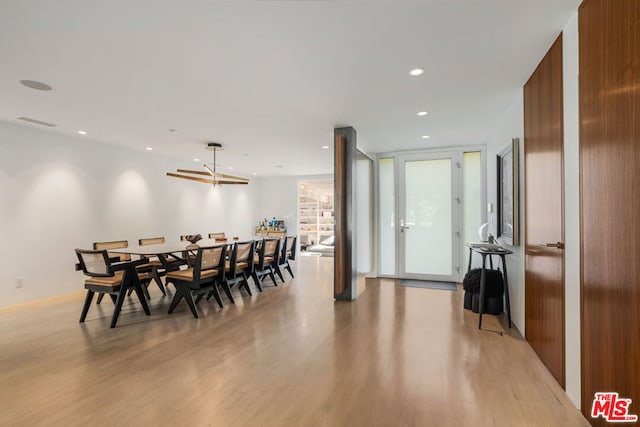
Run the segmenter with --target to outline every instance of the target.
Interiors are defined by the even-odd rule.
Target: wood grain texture
[[[356,297],[357,291],[357,281],[356,232],[355,228],[356,220],[356,172],[357,151],[356,132],[353,127],[334,128],[335,145],[334,150],[334,170],[335,242],[334,256],[335,274],[334,297],[338,300],[350,301]]]
[[[334,163],[334,206],[335,224],[334,228],[335,236],[334,262],[335,266],[334,281],[334,295],[341,295],[344,291],[348,275],[346,263],[348,259],[346,248],[348,238],[346,225],[347,209],[347,190],[346,186],[347,172],[346,138],[340,135],[335,135],[334,154],[335,158]]]
[[[563,97],[562,74],[562,36],[560,35],[540,63],[524,87],[524,115],[525,193],[525,336],[539,356],[561,385],[565,387],[564,284],[564,253],[563,249],[542,247],[540,243],[564,242],[563,175]]]
[[[582,389],[583,412],[588,415],[595,391],[618,391],[622,397],[633,399],[631,413],[640,414],[640,220],[640,199],[638,195],[640,187],[640,0],[591,0],[584,3],[579,10],[580,58],[579,66],[580,128],[581,241]],[[603,419],[597,419],[593,424],[604,425]]]
[[[237,302],[220,309],[213,303],[200,302],[201,319],[194,319],[185,304],[171,315],[165,314],[172,295],[163,297],[158,289],[151,288],[151,317],[144,316],[136,303],[126,304],[117,329],[107,328],[112,307],[106,302],[90,312],[86,324],[77,324],[84,292],[0,310],[0,426],[115,426],[325,426],[329,427],[424,426],[583,426],[589,425],[515,329],[509,330],[500,317],[486,316],[485,331],[477,331],[477,315],[462,308],[463,292],[399,287],[394,280],[362,280],[359,297],[351,303],[333,302],[333,264],[330,258],[300,257],[294,264],[296,278],[249,297],[234,290]],[[78,273],[78,287],[82,287],[82,277]]]

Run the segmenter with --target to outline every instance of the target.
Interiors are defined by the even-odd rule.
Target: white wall
[[[142,237],[165,236],[170,242],[182,234],[222,231],[243,237],[252,236],[256,216],[254,206],[260,192],[260,180],[254,180],[247,186],[229,186],[216,188],[164,176],[166,172],[181,166],[174,160],[150,153],[133,151],[93,141],[85,137],[73,137],[8,123],[0,122],[0,306],[81,290],[83,281],[82,274],[74,271],[75,256],[73,248],[89,248],[94,241],[127,239],[132,244]],[[24,277],[24,288],[17,289],[14,283],[17,277]]]
[[[524,334],[525,319],[524,256],[524,243],[525,239],[524,228],[524,123],[523,96],[523,89],[514,90],[513,100],[509,108],[499,122],[487,147],[487,202],[493,204],[493,212],[488,217],[491,227],[491,234],[495,236],[497,221],[496,215],[497,209],[497,199],[496,156],[501,149],[511,143],[512,138],[519,138],[520,189],[519,193],[520,213],[519,217],[520,225],[520,246],[514,246],[504,245],[514,252],[512,255],[507,256],[507,270],[509,286],[512,320],[519,331]]]
[[[258,225],[259,220],[264,218],[271,219],[275,217],[278,219],[284,219],[288,231],[288,235],[293,235],[297,233],[298,216],[297,215],[298,208],[297,203],[298,185],[298,181],[313,180],[333,180],[333,174],[325,174],[323,175],[290,176],[264,177],[260,179],[260,191],[254,217],[254,227]]]
[[[579,408],[581,404],[580,307],[580,246],[579,137],[579,120],[578,49],[578,16],[577,11],[569,21],[563,31],[563,87],[564,121],[564,187],[565,200],[564,204],[565,224],[565,363],[566,391],[573,403]]]

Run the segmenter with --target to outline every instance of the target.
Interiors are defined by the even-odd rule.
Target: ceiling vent
[[[49,85],[45,83],[37,81],[31,80],[21,80],[20,83],[25,86],[32,89],[43,91],[51,91],[52,87]]]
[[[44,126],[50,127],[54,127],[57,125],[50,123],[46,122],[35,119],[30,118],[22,116],[17,118],[18,120],[22,120],[27,122]]]

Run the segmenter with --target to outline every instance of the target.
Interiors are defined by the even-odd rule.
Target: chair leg
[[[224,306],[219,292],[216,284],[214,283],[213,287],[209,294],[208,298],[210,298],[210,296],[213,296],[215,299],[220,308],[223,308]]]
[[[279,277],[282,281],[284,284],[285,280],[283,274],[279,267],[279,266],[275,265],[277,266],[274,267],[275,271]]]
[[[134,283],[133,287],[144,310],[146,315],[150,315],[150,313],[149,308],[147,304],[146,299],[151,299],[149,298],[144,298],[148,296],[148,292],[145,292],[147,288],[148,282],[144,283],[146,284],[141,284],[138,280],[137,283]]]
[[[257,272],[254,271],[252,275],[252,277],[254,281],[254,283],[260,292],[264,292],[263,291]]]
[[[251,292],[247,277],[245,273],[243,272],[242,274],[242,278],[239,287],[240,288],[244,287],[247,292],[250,295],[248,296],[252,296],[252,292]]]
[[[235,302],[229,286],[227,282],[226,281],[222,281],[221,285],[226,295],[232,304],[235,304]],[[214,283],[214,287],[216,286]]]
[[[192,292],[188,289],[185,289],[184,298],[192,313],[194,317],[195,318],[199,318],[199,316],[197,308],[195,304]]]
[[[113,314],[111,323],[110,328],[114,328],[116,325],[121,309],[125,296],[127,289],[123,287],[125,286],[121,284],[121,289],[117,296],[117,298]]]
[[[270,268],[268,273],[275,286],[278,286],[274,273],[273,269],[271,268]]]
[[[294,274],[293,274],[291,266],[288,262],[285,267],[287,271],[288,271],[292,278],[295,278]]]
[[[195,300],[195,304],[198,304],[204,296],[204,295],[205,294],[202,293],[198,294]]]
[[[165,279],[165,284],[164,286],[166,291],[169,292],[171,290],[169,286],[169,284],[174,284],[174,288],[175,287],[175,283],[172,282]]]
[[[157,267],[153,267],[151,274],[152,277],[156,284],[159,288],[161,291],[163,295],[167,295],[163,285],[159,274],[157,270]]]
[[[176,288],[176,291],[172,300],[169,307],[168,314],[171,314],[174,310],[175,308],[183,297],[183,292],[182,287],[176,286],[175,286],[175,282],[174,285]]]
[[[146,299],[150,300],[151,299],[150,295],[148,291],[149,282],[143,283],[142,290],[146,298]],[[128,289],[127,296],[131,296],[133,294],[134,290],[134,288],[132,287]]]
[[[116,295],[112,294],[109,294],[110,299],[112,300],[113,304],[115,304],[117,299]],[[103,296],[106,294],[101,294],[101,296]]]
[[[144,294],[147,300],[150,300],[151,298],[148,289],[148,285],[149,287],[150,282],[145,282],[147,283],[143,283],[141,287]]]
[[[79,323],[83,323],[84,322],[90,306],[95,293],[95,292],[91,290],[87,290],[87,292],[81,314]]]
[[[96,304],[100,304],[105,294],[103,293],[99,293]]]

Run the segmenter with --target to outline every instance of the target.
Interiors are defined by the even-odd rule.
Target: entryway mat
[[[399,284],[400,286],[422,288],[435,289],[442,290],[457,291],[457,286],[455,282],[426,281],[422,280],[416,280],[402,279]]]

